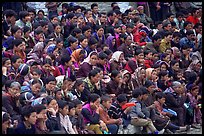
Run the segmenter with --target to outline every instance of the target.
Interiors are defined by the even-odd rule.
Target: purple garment
[[[145,2],[137,2],[138,5],[145,5],[147,3]]]
[[[106,44],[108,45],[110,50],[113,51],[114,51],[114,45],[112,45],[112,42],[115,37],[111,35],[109,36],[108,36],[106,40]]]

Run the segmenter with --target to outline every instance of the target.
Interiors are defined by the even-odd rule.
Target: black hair
[[[114,4],[117,4],[117,2],[112,2],[111,5],[112,8]]]
[[[30,7],[26,10],[29,12],[33,12],[35,16],[36,14],[36,10],[33,8]]]
[[[21,58],[17,55],[13,55],[11,58],[11,63],[13,63],[11,64],[16,63],[17,60]]]
[[[17,14],[14,10],[10,9],[8,9],[4,11],[4,16],[5,14],[6,18],[14,16],[16,19]]]
[[[68,63],[71,59],[72,58],[68,55],[63,55],[61,59],[61,63],[64,67],[65,63]]]
[[[146,50],[144,50],[144,56],[149,55],[147,54],[152,53],[152,51],[148,49]]]
[[[71,45],[72,44],[78,41],[78,39],[72,36],[70,36],[69,38],[68,36],[68,40],[70,47]]]
[[[57,82],[55,76],[48,76],[46,79],[46,84],[47,84],[52,81]]]
[[[11,27],[11,33],[12,35],[18,31],[19,30],[21,30],[21,28],[15,25]]]
[[[104,28],[104,26],[102,25],[96,25],[95,28],[96,32],[97,31],[101,28],[105,29]]]
[[[110,11],[107,13],[107,17],[113,16],[114,12],[115,11],[110,10],[112,11]]]
[[[92,28],[88,25],[85,25],[84,27],[83,25],[82,32],[83,33],[88,30]]]
[[[116,6],[113,8],[113,10],[116,14],[117,15],[121,14],[120,7]]]
[[[24,34],[29,31],[31,31],[31,28],[27,26],[24,26],[23,28],[23,32]]]
[[[68,77],[64,77],[63,82],[66,81],[68,81],[73,82],[71,81],[73,80]]]
[[[21,20],[27,16],[29,16],[29,12],[27,11],[20,11],[19,14],[19,19]]]
[[[56,44],[57,44],[63,41],[63,39],[58,37],[54,40],[56,40]]]
[[[21,39],[14,39],[12,42],[13,46],[14,46],[18,47],[21,43],[22,45],[23,40]]]
[[[127,97],[126,94],[119,94],[117,97],[117,101],[120,103],[127,101]]]
[[[62,9],[64,6],[64,8],[68,8],[69,7],[68,3],[63,3],[62,5]]]
[[[52,15],[51,18],[52,21],[55,17],[59,18],[58,17],[57,15]]]
[[[75,83],[73,88],[77,88],[78,87],[85,82],[81,79],[77,79]]]
[[[128,15],[127,13],[123,13],[122,16],[122,20],[125,16],[129,16]]]
[[[189,35],[194,34],[194,31],[192,30],[187,30],[186,33],[186,35]]]
[[[2,117],[2,123],[3,123],[11,119],[11,118],[9,114],[10,113],[5,112]]]
[[[89,47],[90,46],[98,43],[97,39],[93,37],[91,37],[88,42]]]
[[[196,23],[193,28],[195,29],[199,27],[199,26],[203,26],[202,25],[201,23]]]
[[[52,100],[55,100],[54,97],[53,97],[49,95],[45,97],[47,101],[47,105],[49,105]]]
[[[174,15],[174,14],[170,12],[171,13],[167,13],[166,17],[168,18],[173,15]]]
[[[98,16],[101,17],[102,15],[106,15],[106,12],[100,12]]]
[[[120,72],[117,70],[113,70],[111,73],[111,78],[115,78]]]
[[[82,30],[81,29],[76,27],[76,28],[73,29],[71,33],[72,36],[76,37],[76,34],[82,33]]]
[[[99,95],[95,93],[91,93],[88,98],[88,103],[93,102],[94,102],[99,98],[101,97]]]
[[[173,33],[168,31],[164,33],[164,37],[167,37],[169,35],[173,35],[171,34]]]
[[[98,8],[98,4],[97,3],[93,3],[92,5],[91,3],[91,9],[93,9],[96,5]]]
[[[84,11],[84,15],[88,13],[90,10],[91,12],[91,9],[87,9]]]
[[[2,65],[5,65],[6,61],[10,60],[10,58],[4,57],[2,59]]]
[[[92,78],[90,77],[95,77],[99,72],[97,69],[93,69],[89,72],[88,76],[90,80]]]
[[[191,22],[187,21],[185,21],[183,25],[184,29],[188,24],[193,24]]]
[[[163,70],[159,72],[158,77],[160,78],[165,76],[168,75],[168,72]]]
[[[31,85],[37,84],[37,83],[41,84],[42,87],[42,84],[39,79],[33,79],[31,83]]]
[[[144,52],[143,51],[142,49],[141,49],[135,49],[135,54],[136,56]]]
[[[182,36],[180,32],[173,32],[173,38],[177,37],[181,38],[181,36]]]
[[[39,27],[38,28],[34,30],[34,35],[38,35],[42,33],[43,33],[42,27],[41,26]]]
[[[170,65],[171,67],[175,65],[177,63],[179,63],[179,61],[174,59],[172,61],[171,59]]]
[[[38,73],[36,74],[42,75],[42,71],[39,69],[35,69],[32,71]]]
[[[68,102],[64,100],[57,100],[58,105],[60,109],[62,109],[69,104],[68,103]],[[68,107],[69,107],[69,106],[68,105]]]
[[[139,88],[142,90],[142,94],[144,95],[145,94],[149,94],[149,92],[146,87],[143,86]]]
[[[133,98],[137,98],[142,95],[142,90],[139,88],[137,88],[133,90],[132,93]]]
[[[81,6],[77,5],[75,6],[74,7],[75,12],[77,9],[81,9]]]
[[[82,104],[82,103],[78,98],[71,101],[74,103],[76,109],[77,105]]]
[[[48,64],[52,66],[52,60],[49,58],[45,58],[43,61],[43,65]]]
[[[32,105],[27,105],[23,107],[22,107],[21,111],[22,119],[23,121],[27,121],[25,119],[25,117],[28,117],[29,118],[31,114],[31,113],[36,112],[34,108],[35,107],[30,106]]]
[[[39,114],[42,110],[46,110],[46,106],[42,104],[38,104],[33,106],[37,114]]]
[[[88,39],[83,35],[84,34],[80,35],[78,39],[80,41],[78,42],[82,42],[84,39]]]
[[[155,34],[152,38],[152,40],[153,42],[159,40],[157,39],[162,39],[162,36],[161,35],[157,33],[158,34]]]
[[[168,26],[168,25],[172,23],[165,21],[167,22],[163,22],[163,24],[162,22],[163,28]]]
[[[104,52],[100,52],[98,56],[99,58],[103,60],[108,58],[108,55],[105,53]]]
[[[110,49],[106,49],[104,52],[105,54],[110,55],[112,53],[113,53]]]
[[[176,26],[176,22],[173,21],[172,23],[171,21],[171,25],[172,27]]]
[[[111,99],[112,98],[108,95],[102,95],[101,98],[101,103],[104,102],[110,101]]]
[[[73,108],[75,108],[75,104],[72,102],[68,102],[69,111]]]
[[[176,14],[176,18],[181,17],[183,17],[184,16],[182,12],[177,12]]]
[[[166,98],[165,94],[162,92],[157,92],[155,97],[156,99],[157,100],[162,98]]]
[[[45,26],[48,25],[48,22],[43,20],[39,22],[42,28],[43,27]]]
[[[43,10],[40,10],[36,13],[39,14],[39,12],[42,12],[44,16],[45,14]]]
[[[155,23],[155,27],[158,27],[159,24],[162,24],[162,21],[156,21]]]

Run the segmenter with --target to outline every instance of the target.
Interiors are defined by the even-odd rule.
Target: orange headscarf
[[[82,49],[77,49],[74,51],[73,52],[71,55],[71,58],[72,62],[78,62],[76,63],[80,64],[80,60],[79,62],[80,57],[79,59],[80,53]]]

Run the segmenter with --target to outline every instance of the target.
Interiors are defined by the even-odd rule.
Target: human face
[[[39,79],[40,77],[40,75],[38,73],[34,72],[32,72],[32,78],[35,79]]]
[[[95,66],[97,63],[98,57],[96,55],[92,55],[90,58],[90,61],[91,65]]]
[[[85,39],[80,43],[83,48],[86,48],[88,45],[88,39]]]
[[[127,74],[124,75],[123,79],[126,83],[127,82],[130,80],[131,76],[128,72]]]
[[[13,65],[16,69],[17,68],[18,68],[23,62],[21,58],[20,58],[18,59],[17,60],[14,64],[13,62]]]
[[[162,24],[159,24],[157,27],[158,30],[161,30],[163,26]]]
[[[186,30],[191,30],[193,26],[191,25],[193,24],[189,24],[186,26]]]
[[[5,131],[10,127],[11,123],[11,119],[8,120],[2,123],[2,131]]]
[[[152,57],[152,52],[149,52],[151,53],[147,54],[147,58],[151,60],[153,56]]]
[[[59,25],[55,27],[55,32],[57,33],[61,33],[61,26]]]
[[[83,92],[85,84],[84,86],[84,83],[82,83],[82,84],[78,86],[78,90],[81,92]]]
[[[140,75],[140,79],[144,79],[146,77],[146,73],[145,69],[141,69]]]
[[[96,108],[100,106],[100,98],[99,98],[94,102],[90,102],[90,105],[91,109],[96,110],[94,109],[98,109]]]
[[[38,14],[38,18],[41,19],[45,16],[44,15],[43,12],[39,12]]]
[[[59,112],[64,116],[66,116],[69,112],[68,105],[66,105],[63,109],[59,109]]]
[[[162,70],[165,71],[167,70],[167,68],[165,64],[162,64],[161,67],[161,72]]]
[[[144,61],[144,55],[145,54],[142,53],[138,54],[137,59],[138,57],[138,61],[139,63],[143,63]]]
[[[31,89],[33,94],[37,95],[40,91],[42,86],[41,85],[40,83],[36,83],[36,84],[31,85]]]
[[[172,26],[170,25],[172,24],[169,24],[164,28],[168,31],[170,31]]]
[[[94,76],[90,78],[92,79],[90,79],[93,84],[97,83],[100,79],[100,73],[98,73]]]
[[[166,38],[166,41],[169,42],[172,40],[172,35],[168,35]]]
[[[82,104],[79,104],[77,105],[75,111],[76,109],[76,114],[80,114],[82,110]]]
[[[13,86],[13,87],[8,89],[10,95],[14,98],[14,97],[18,97],[19,96],[21,91],[19,87],[17,86]]]
[[[58,104],[56,100],[55,99],[51,100],[52,101],[48,104],[48,108],[53,108],[56,112],[58,108]]]
[[[156,70],[154,70],[151,75],[152,80],[154,81],[158,78]]]
[[[182,85],[177,85],[179,86],[174,86],[173,88],[176,93],[180,94],[182,91]]]
[[[158,40],[154,42],[154,45],[160,45],[161,44],[161,40],[163,39],[156,39]]]
[[[77,41],[71,44],[71,46],[75,49],[77,49],[78,43],[78,39]]]
[[[10,59],[6,61],[5,62],[4,66],[8,69],[12,68],[11,67],[11,60]]]
[[[96,14],[98,11],[98,6],[94,6],[96,7],[93,7],[92,12]]]
[[[164,104],[166,99],[163,97],[160,99],[158,99],[159,103],[163,105]]]
[[[71,81],[64,81],[63,84],[63,88],[67,90],[68,91],[70,91],[71,90],[73,86],[73,82]]]
[[[45,64],[44,63],[43,68],[46,72],[49,72],[51,68],[51,65],[49,64]]]
[[[62,49],[63,45],[63,41],[59,43],[58,42],[57,47],[60,49]]]
[[[121,63],[124,62],[125,58],[124,59],[124,54],[122,52],[119,58],[119,62]]]
[[[56,17],[55,17],[52,19],[52,23],[55,24],[59,22],[59,19]]]
[[[108,109],[111,107],[112,101],[111,99],[105,102],[103,102],[104,107],[106,107]]]
[[[20,30],[16,31],[16,33],[14,33],[14,36],[17,40],[18,39],[22,38],[22,30],[18,29]]]
[[[178,71],[179,69],[179,63],[176,63],[172,66],[173,70]]]
[[[77,22],[77,17],[75,15],[71,20],[70,22],[73,24],[76,24]]]
[[[37,113],[37,119],[43,119],[41,120],[46,121],[48,119],[47,114],[47,109],[43,109],[38,115]]]
[[[26,47],[25,42],[22,42],[20,45],[19,44],[17,48],[20,50],[18,51],[25,51]]]
[[[35,125],[37,118],[37,113],[36,112],[32,112],[30,116],[25,118],[27,119],[27,120],[30,124]]]
[[[75,108],[72,108],[71,110],[70,108],[69,115],[74,116],[76,112]]]
[[[100,37],[104,35],[104,30],[105,29],[101,28],[97,31],[98,36]]]
[[[10,18],[10,22],[13,26],[15,24],[16,20],[15,16],[13,16]]]
[[[46,85],[46,89],[51,90],[49,91],[54,91],[56,84],[56,82],[55,81],[51,81],[47,84]]]
[[[168,55],[164,58],[164,62],[165,60],[168,64],[170,60],[170,57],[172,56]]]
[[[142,96],[142,100],[145,101],[148,97],[150,95],[146,94],[143,94]]]
[[[89,38],[91,35],[91,29],[88,29],[88,30],[84,32],[85,37]]]
[[[198,72],[199,72],[202,66],[202,64],[200,62],[196,64],[195,67],[195,71]]]
[[[121,79],[122,81],[122,74],[120,72],[114,79],[118,84]]]
[[[32,21],[35,17],[35,14],[33,12],[29,12],[29,15]]]
[[[107,22],[106,21],[107,16],[103,14],[102,14],[100,18],[100,21],[103,23]]]
[[[197,96],[199,92],[199,89],[195,89],[191,91],[191,93],[193,96]]]
[[[58,100],[62,99],[62,92],[61,91],[57,91],[56,95],[56,99],[58,99]]]

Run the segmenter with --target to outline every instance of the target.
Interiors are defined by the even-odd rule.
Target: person
[[[107,95],[103,95],[101,98],[101,102],[99,110],[99,114],[100,118],[106,125],[108,129],[111,134],[117,134],[118,128],[118,124],[119,126],[122,122],[122,119],[121,118],[117,119],[111,119],[108,114],[108,110],[110,107],[112,102],[111,97]]]
[[[126,62],[125,58],[124,57],[124,53],[121,51],[117,51],[113,53],[111,59],[109,60],[110,64],[110,71],[117,70],[121,70],[124,66]]]
[[[23,28],[25,25],[31,28],[31,21],[30,23],[31,19],[29,15],[29,12],[27,11],[20,11],[19,14],[19,20],[16,21],[15,25],[21,28]]]
[[[36,128],[35,129],[35,124],[37,119],[37,115],[35,109],[30,105],[25,106],[23,107],[21,112],[22,118],[22,122],[20,122],[15,130],[15,134],[35,134]]]
[[[76,114],[75,105],[72,101],[70,102],[68,102],[68,108],[69,106],[68,115],[72,124],[72,127],[76,135],[77,133],[78,135],[77,127],[76,129],[76,124],[77,120],[75,118]]]
[[[100,121],[99,110],[100,100],[100,96],[94,93],[93,93],[89,95],[89,97],[88,101],[82,108],[81,114],[83,115],[85,124],[87,125],[87,129],[90,130],[94,131],[94,133],[98,134],[102,134],[102,130],[104,130],[108,131],[106,124],[101,120]],[[100,128],[101,126],[101,130]]]
[[[46,1],[45,6],[48,10],[48,18],[51,19],[52,15],[58,15],[57,9],[61,3],[62,2],[47,2]]]
[[[163,53],[164,53],[167,48],[171,48],[171,47],[172,33],[171,32],[167,32],[164,34],[164,38],[163,38],[159,47],[159,51]]]
[[[76,134],[72,127],[72,122],[71,124],[70,117],[68,115],[69,110],[68,103],[66,101],[62,100],[58,100],[57,102],[59,106],[59,113],[60,123],[61,127],[65,130],[66,134]]]
[[[79,68],[81,63],[84,59],[86,55],[86,51],[82,49],[77,49],[74,51],[73,52],[71,55],[71,59],[73,64],[75,68],[75,70],[76,72]]]
[[[3,111],[2,112],[2,134],[10,134],[11,133],[12,134],[9,130],[11,123],[11,118],[9,114],[7,112]]]
[[[131,102],[132,102],[136,104],[132,109],[129,114],[131,118],[131,124],[135,126],[146,126],[147,132],[147,133],[151,133],[158,134],[158,132],[154,125],[153,124],[152,120],[145,115],[141,109],[141,102],[142,96],[142,92],[140,88],[136,88],[138,89],[133,90],[132,95],[133,98],[128,101]]]

